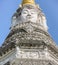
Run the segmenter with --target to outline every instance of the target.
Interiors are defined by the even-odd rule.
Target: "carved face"
[[[25,7],[22,11],[21,16],[21,20],[24,22],[30,21],[35,23],[37,20],[37,14],[36,10],[31,8],[32,9],[26,8]]]

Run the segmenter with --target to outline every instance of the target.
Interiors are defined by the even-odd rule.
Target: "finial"
[[[35,5],[35,1],[33,0],[22,0],[22,6],[23,6],[27,4]]]

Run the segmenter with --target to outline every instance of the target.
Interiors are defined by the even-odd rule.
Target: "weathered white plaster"
[[[7,54],[0,58],[0,65],[3,65],[9,61],[12,62],[15,58],[15,50],[11,50],[13,51],[9,51]]]
[[[32,9],[24,8],[21,13],[21,18],[22,22],[26,22],[30,21],[36,23],[38,15],[37,14],[36,10]]]

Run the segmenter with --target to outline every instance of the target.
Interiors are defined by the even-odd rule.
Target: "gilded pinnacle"
[[[35,5],[35,1],[33,0],[22,0],[22,6],[23,6],[27,4]]]

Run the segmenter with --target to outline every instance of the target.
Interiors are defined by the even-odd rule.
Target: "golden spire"
[[[35,1],[33,0],[22,0],[22,6],[28,4],[35,5]]]

